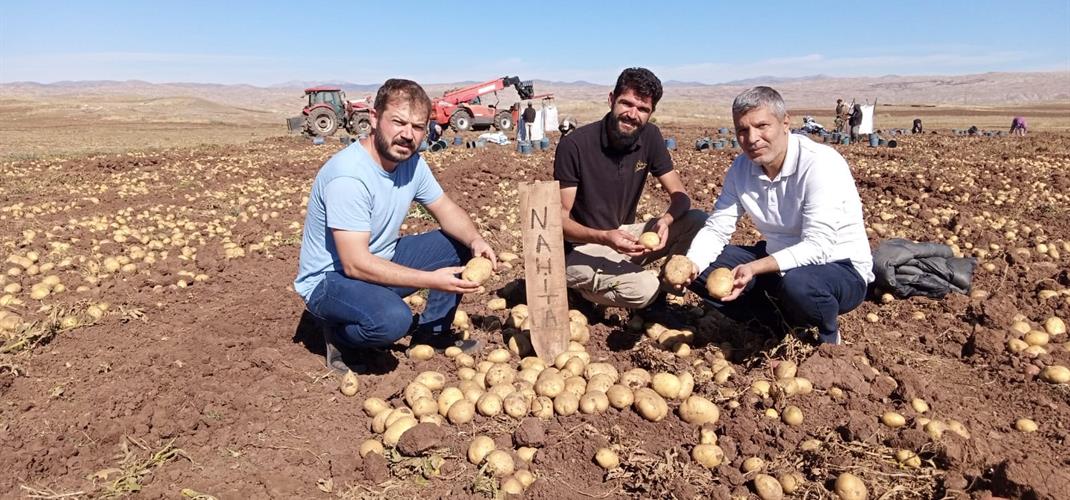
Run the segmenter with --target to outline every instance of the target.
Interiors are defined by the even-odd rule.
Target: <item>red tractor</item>
[[[302,109],[302,116],[294,117],[287,120],[288,127],[291,132],[302,132],[314,136],[329,136],[334,134],[340,126],[351,134],[357,135],[367,134],[371,129],[370,112],[372,108],[369,96],[361,101],[346,101],[344,92],[340,88],[331,86],[320,86],[306,89],[304,93],[308,98],[308,104]]]
[[[498,110],[497,91],[510,86],[514,87],[522,100],[530,99],[534,93],[532,81],[523,82],[516,76],[501,78],[445,92],[442,97],[433,99],[432,106],[432,119],[444,128],[449,127],[459,132],[492,126],[499,130],[511,130],[514,125],[514,115],[508,110]],[[480,97],[491,93],[495,94],[495,103],[484,105]]]

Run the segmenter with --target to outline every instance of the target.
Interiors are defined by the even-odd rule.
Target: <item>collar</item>
[[[789,134],[788,139],[788,145],[784,160],[779,174],[776,179],[768,179],[762,167],[758,164],[747,158],[751,165],[751,174],[764,180],[775,181],[794,174],[797,172],[800,155],[800,138],[795,134]]]
[[[624,151],[619,151],[612,147],[609,140],[609,126],[611,111],[603,117],[600,127],[601,131],[600,136],[600,142],[603,150],[623,154],[633,152],[641,148],[643,140],[642,135],[642,131],[639,132],[639,137],[631,149]]]

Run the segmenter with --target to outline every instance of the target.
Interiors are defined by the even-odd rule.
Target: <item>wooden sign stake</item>
[[[570,336],[565,271],[564,246],[562,229],[559,185],[557,181],[521,183],[519,187],[527,303],[529,311],[531,342],[536,354],[545,361],[552,362],[557,355],[567,350]]]

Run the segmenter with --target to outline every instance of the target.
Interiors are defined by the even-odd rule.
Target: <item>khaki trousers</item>
[[[663,248],[657,252],[648,253],[634,258],[620,253],[607,246],[598,244],[584,244],[576,247],[566,257],[566,281],[569,288],[577,290],[584,298],[595,304],[635,309],[644,307],[653,302],[662,288],[658,272],[645,270],[644,266],[664,257],[686,253],[694,237],[706,222],[707,214],[699,210],[690,210],[672,224],[669,229],[668,240]],[[652,227],[656,220],[647,222],[624,225],[619,228],[637,237]]]

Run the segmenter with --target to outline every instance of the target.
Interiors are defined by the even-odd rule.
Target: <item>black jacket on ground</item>
[[[875,284],[881,289],[887,290],[899,299],[919,295],[937,299],[951,292],[968,293],[970,289],[973,271],[976,265],[976,260],[972,258],[956,258],[949,246],[936,243],[922,243],[901,239],[892,239],[881,242],[873,255],[874,259]]]

